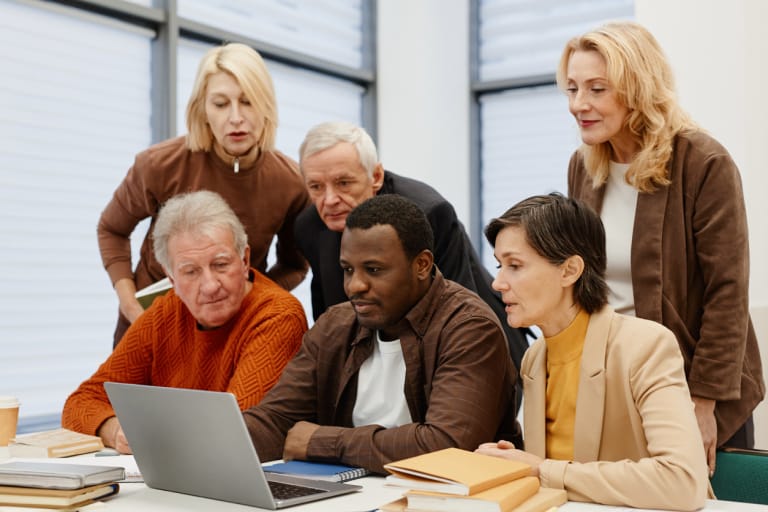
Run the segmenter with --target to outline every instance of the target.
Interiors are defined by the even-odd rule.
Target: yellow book
[[[540,487],[537,493],[512,510],[512,512],[546,512],[567,502],[567,492],[562,489],[557,489]]]
[[[448,448],[386,464],[384,468],[392,474],[386,477],[386,484],[400,486],[415,490],[421,490],[461,495],[471,495],[507,482],[521,478],[530,474],[532,468],[527,464],[517,461],[494,457],[456,448]]]
[[[536,494],[540,485],[537,477],[527,476],[491,488],[468,496],[429,492],[425,491],[410,491],[406,493],[408,511],[463,512],[510,512],[515,511],[517,507]]]
[[[48,457],[52,458],[65,457],[99,451],[104,448],[102,441],[98,436],[84,434],[61,428],[53,430],[16,436],[9,445],[8,449],[11,456],[23,458]]]
[[[119,483],[109,483],[72,490],[61,490],[7,486],[0,486],[0,506],[15,506],[74,510],[79,507],[87,505],[98,499],[116,494],[119,490]]]

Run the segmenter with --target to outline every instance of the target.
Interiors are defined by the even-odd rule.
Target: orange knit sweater
[[[84,382],[67,398],[62,415],[62,427],[93,435],[105,420],[115,415],[102,385],[108,381],[231,392],[237,397],[241,410],[256,404],[277,381],[284,367],[297,351],[308,326],[302,306],[295,297],[258,272],[252,270],[253,288],[243,301],[239,314],[219,328],[209,331],[198,330],[195,319],[172,290],[154,301],[152,305],[129,329],[121,342],[93,376]]]

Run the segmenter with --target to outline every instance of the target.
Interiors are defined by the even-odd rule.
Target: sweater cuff
[[[540,478],[541,486],[544,487],[556,489],[564,489],[564,482],[566,469],[570,461],[546,459],[539,465]]]
[[[117,281],[121,279],[126,278],[133,280],[134,276],[131,267],[130,261],[126,262],[116,262],[111,264],[106,270],[110,278],[111,282],[113,286]]]
[[[307,455],[308,459],[339,459],[341,455],[341,450],[339,446],[339,442],[345,430],[351,430],[345,427],[325,426],[319,426],[311,436],[307,450]]]

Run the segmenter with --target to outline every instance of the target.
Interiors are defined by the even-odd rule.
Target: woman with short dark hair
[[[683,362],[673,333],[658,323],[616,313],[607,303],[605,235],[599,216],[586,205],[557,193],[523,200],[488,225],[485,232],[500,266],[493,285],[506,305],[507,321],[513,327],[538,326],[543,335],[525,354],[520,372],[524,388],[524,451],[505,440],[481,445],[477,452],[527,462],[544,487],[566,489],[569,500],[645,508],[693,510],[703,507],[708,489],[707,468],[699,432],[684,373]]]

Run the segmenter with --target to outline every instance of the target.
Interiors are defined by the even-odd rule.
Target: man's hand
[[[695,413],[702,438],[710,476],[714,475],[716,459],[717,435],[717,426],[714,414],[715,400],[692,396],[695,407]]]
[[[475,451],[476,453],[519,461],[531,465],[531,471],[530,476],[539,477],[539,465],[544,461],[540,457],[524,451],[515,448],[514,444],[508,441],[501,440],[495,443],[485,443],[480,445]]]
[[[113,416],[105,421],[98,430],[97,434],[102,440],[105,446],[116,449],[119,453],[126,454],[130,454],[133,452],[130,448],[126,437],[116,416]]]
[[[285,441],[283,456],[283,460],[287,461],[293,459],[306,460],[308,447],[311,438],[313,434],[320,426],[311,422],[301,421],[295,424],[287,433]]]

